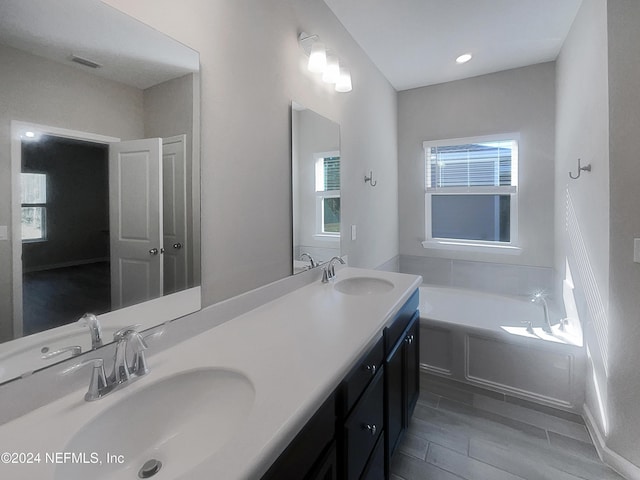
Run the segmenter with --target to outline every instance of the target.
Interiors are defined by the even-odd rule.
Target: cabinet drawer
[[[364,390],[380,369],[384,358],[383,338],[382,337],[364,358],[355,366],[347,376],[344,382],[343,389],[343,411],[345,415],[351,410]]]
[[[344,430],[347,465],[347,480],[355,480],[359,479],[382,431],[384,422],[383,399],[384,389],[383,372],[379,371],[365,391],[362,397],[345,423]]]

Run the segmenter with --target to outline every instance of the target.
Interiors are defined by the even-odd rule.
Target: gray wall
[[[601,431],[605,431],[600,412],[608,409],[607,385],[603,359],[605,354],[598,341],[594,322],[605,323],[608,310],[609,254],[609,186],[607,45],[606,4],[598,0],[585,0],[577,15],[557,61],[557,92],[556,195],[556,251],[555,268],[559,275],[558,289],[567,274],[565,267],[568,263],[575,288],[574,293],[587,345],[592,359],[590,365],[599,381],[598,388],[603,404],[601,408],[592,374],[587,374],[586,404],[598,421]],[[582,173],[580,180],[569,180],[568,172],[576,173],[578,157],[582,159],[583,164],[592,163],[593,170],[591,174]]]
[[[640,190],[637,183],[640,178],[640,91],[640,3],[636,0],[608,0],[609,75],[609,105],[610,224],[610,238],[609,242],[610,268],[609,276],[610,322],[609,339],[611,372],[609,384],[611,435],[608,441],[610,448],[640,467],[640,332],[640,265],[633,262],[633,239],[640,237]]]
[[[194,228],[193,217],[194,209],[193,198],[194,192],[193,187],[196,183],[196,196],[195,201],[199,204],[199,171],[196,166],[196,177],[194,178],[193,140],[194,136],[194,88],[199,87],[193,73],[148,88],[143,91],[144,111],[144,138],[164,138],[186,134],[186,160],[187,198],[191,200],[187,202],[187,265],[194,265],[194,253],[199,247],[199,226],[195,224],[195,230],[198,234],[198,238],[194,240]],[[200,268],[199,264],[194,268],[188,268],[188,285],[199,284]]]
[[[289,275],[292,260],[290,104],[292,99],[341,125],[343,225],[357,224],[358,240],[344,242],[351,265],[374,267],[398,254],[396,92],[354,41],[322,0],[236,0],[190,0],[178,3],[172,0],[107,1],[200,52],[202,97],[202,270],[203,306]],[[301,30],[317,35],[350,66],[354,90],[347,94],[338,94],[305,69],[306,57],[296,39]],[[363,183],[364,174],[370,169],[380,181],[374,189]]]
[[[560,197],[556,209],[557,240],[556,269],[563,276],[567,259],[575,285],[574,291],[590,357],[590,372],[587,376],[586,409],[595,423],[608,460],[630,478],[640,478],[640,452],[638,448],[640,425],[640,369],[640,324],[637,319],[640,308],[640,266],[633,262],[633,239],[640,236],[640,218],[638,212],[640,193],[636,184],[640,174],[640,164],[637,158],[640,147],[640,97],[638,93],[640,73],[640,4],[635,0],[584,0],[558,60],[558,108],[556,195]],[[577,158],[592,165],[592,172],[575,181],[567,180],[567,171],[575,171]],[[565,198],[570,198],[570,209]]]
[[[140,138],[143,134],[143,98],[140,90],[89,75],[75,68],[65,66],[0,45],[0,116],[0,224],[9,226],[9,238],[11,238],[11,208],[10,203],[11,181],[10,173],[11,159],[11,121],[16,120],[97,133],[124,139]],[[11,290],[12,268],[11,241],[0,241],[0,319],[10,319],[12,310]],[[0,339],[12,338],[12,325],[10,321],[1,321],[0,326]]]
[[[399,187],[400,229],[400,254],[546,267],[553,266],[553,216],[554,194],[553,185],[555,102],[555,68],[553,63],[546,63],[473,78],[404,91],[398,94]],[[425,238],[424,197],[424,181],[425,175],[423,141],[506,133],[520,131],[519,158],[519,242],[522,248],[521,255],[511,255],[426,249],[420,244]]]

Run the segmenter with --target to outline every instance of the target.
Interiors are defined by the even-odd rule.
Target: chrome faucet
[[[103,346],[102,333],[101,326],[97,318],[94,314],[89,313],[85,313],[80,319],[79,321],[85,324],[89,329],[91,337],[91,346],[92,350]]]
[[[551,324],[550,319],[548,307],[544,293],[539,292],[534,294],[531,298],[531,303],[538,303],[542,304],[544,313],[545,320],[545,324],[542,329],[548,334],[552,334]]]
[[[93,401],[101,398],[125,386],[149,372],[144,352],[148,347],[144,337],[133,326],[121,329],[114,333],[115,350],[112,373],[107,377],[104,367],[104,360],[100,358],[87,360],[72,366],[61,373],[66,374],[76,371],[87,365],[93,365],[92,375],[89,388],[85,396],[85,401]],[[133,351],[133,359],[130,363],[127,354],[128,350]]]
[[[300,254],[300,260],[304,260],[304,257],[307,257],[310,262],[310,268],[314,268],[318,266],[318,264],[308,252],[304,252]]]
[[[334,256],[327,262],[323,269],[322,283],[327,283],[335,277],[335,270],[334,265],[336,261],[344,265],[345,263],[343,259],[338,256]]]

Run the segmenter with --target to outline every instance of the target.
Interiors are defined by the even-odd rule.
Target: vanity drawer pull
[[[364,366],[364,369],[372,375],[370,376],[374,376],[377,370],[377,366],[374,364],[368,364]]]
[[[375,435],[377,431],[377,428],[375,424],[363,424],[363,429],[367,430],[372,436],[376,436]]]

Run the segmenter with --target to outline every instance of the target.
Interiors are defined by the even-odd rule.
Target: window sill
[[[520,255],[522,251],[522,248],[514,245],[502,245],[478,242],[467,241],[433,239],[423,241],[422,246],[426,249],[441,249],[459,251],[463,251],[489,253],[493,253],[511,255]]]
[[[313,236],[315,239],[333,242],[339,242],[340,240],[340,234],[314,234]]]

